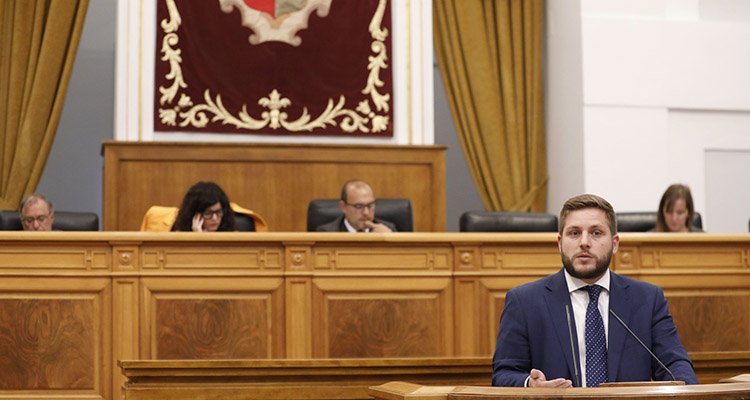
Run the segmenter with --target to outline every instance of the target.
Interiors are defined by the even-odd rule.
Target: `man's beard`
[[[572,259],[568,257],[563,253],[561,253],[562,262],[566,271],[572,276],[579,279],[586,280],[601,277],[606,271],[610,264],[613,253],[611,250],[603,259],[597,259],[597,261],[594,269],[590,271],[576,271],[574,268]]]

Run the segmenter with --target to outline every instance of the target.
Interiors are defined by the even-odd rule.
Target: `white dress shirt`
[[[578,357],[580,368],[581,386],[586,387],[586,361],[585,328],[586,312],[589,302],[589,297],[588,292],[584,289],[579,291],[589,284],[580,279],[573,277],[565,270],[565,277],[570,296],[575,324],[579,352]],[[598,306],[603,322],[608,347],[609,296],[610,284],[610,274],[608,268],[607,271],[597,282],[593,283],[600,286],[604,289],[600,293]]]

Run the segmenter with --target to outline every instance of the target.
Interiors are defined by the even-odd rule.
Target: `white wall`
[[[750,158],[750,23],[750,2],[722,0],[580,0],[581,26],[583,102],[565,106],[582,109],[583,116],[583,146],[577,139],[566,142],[557,150],[574,155],[583,148],[583,191],[601,194],[613,203],[617,211],[654,210],[663,191],[670,183],[681,182],[691,186],[697,210],[704,215],[704,227],[711,232],[747,232],[747,221],[750,216],[750,190],[740,189],[749,164],[737,158]],[[578,161],[550,158],[550,172],[565,168],[571,162],[576,168]],[[554,97],[551,89],[547,95],[552,110],[558,102],[575,98]],[[565,53],[566,63],[572,65],[579,55]],[[555,141],[556,127],[549,127],[550,142]],[[555,66],[551,66],[548,78],[553,82]],[[548,207],[553,211],[560,208],[552,200]],[[732,196],[738,200],[731,205],[724,201]]]
[[[572,1],[548,1],[546,10],[545,75],[545,86],[546,100],[545,105],[548,169],[549,182],[547,208],[549,212],[556,214],[566,199],[584,191],[584,151],[585,145],[583,133],[583,90],[580,4],[578,0]]]

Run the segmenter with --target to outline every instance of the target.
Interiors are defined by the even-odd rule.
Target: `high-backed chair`
[[[474,211],[467,211],[461,215],[459,223],[459,228],[461,232],[557,232],[558,228],[558,221],[555,215],[544,213],[506,212]]]
[[[375,216],[380,219],[391,222],[395,225],[398,232],[411,232],[414,230],[413,225],[413,215],[411,203],[409,199],[401,198],[380,198],[375,201]],[[338,205],[339,199],[316,199],[309,202],[307,216],[307,230],[311,232],[316,230],[318,226],[328,223],[339,217],[342,213]]]
[[[656,228],[657,212],[653,211],[649,211],[647,212],[617,212],[616,216],[618,227],[618,232],[646,232]],[[693,218],[692,225],[702,229],[702,218],[699,212],[695,212]]]
[[[98,231],[100,226],[97,213],[83,212],[54,211],[54,221],[52,227],[53,230],[69,231]],[[20,212],[14,211],[0,211],[0,230],[23,230],[20,216]]]

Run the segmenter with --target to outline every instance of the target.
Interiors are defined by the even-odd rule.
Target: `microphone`
[[[578,369],[578,365],[576,357],[576,352],[574,344],[573,333],[571,318],[570,312],[568,304],[565,305],[566,312],[570,343],[573,360],[574,372],[577,386],[581,388],[581,382]]]
[[[625,329],[631,336],[637,340],[637,341],[651,356],[662,368],[668,372],[671,377],[673,381],[678,381],[673,374],[659,358],[647,347],[635,333],[631,330],[619,316],[610,308],[609,311],[611,315],[615,317],[615,318]]]

